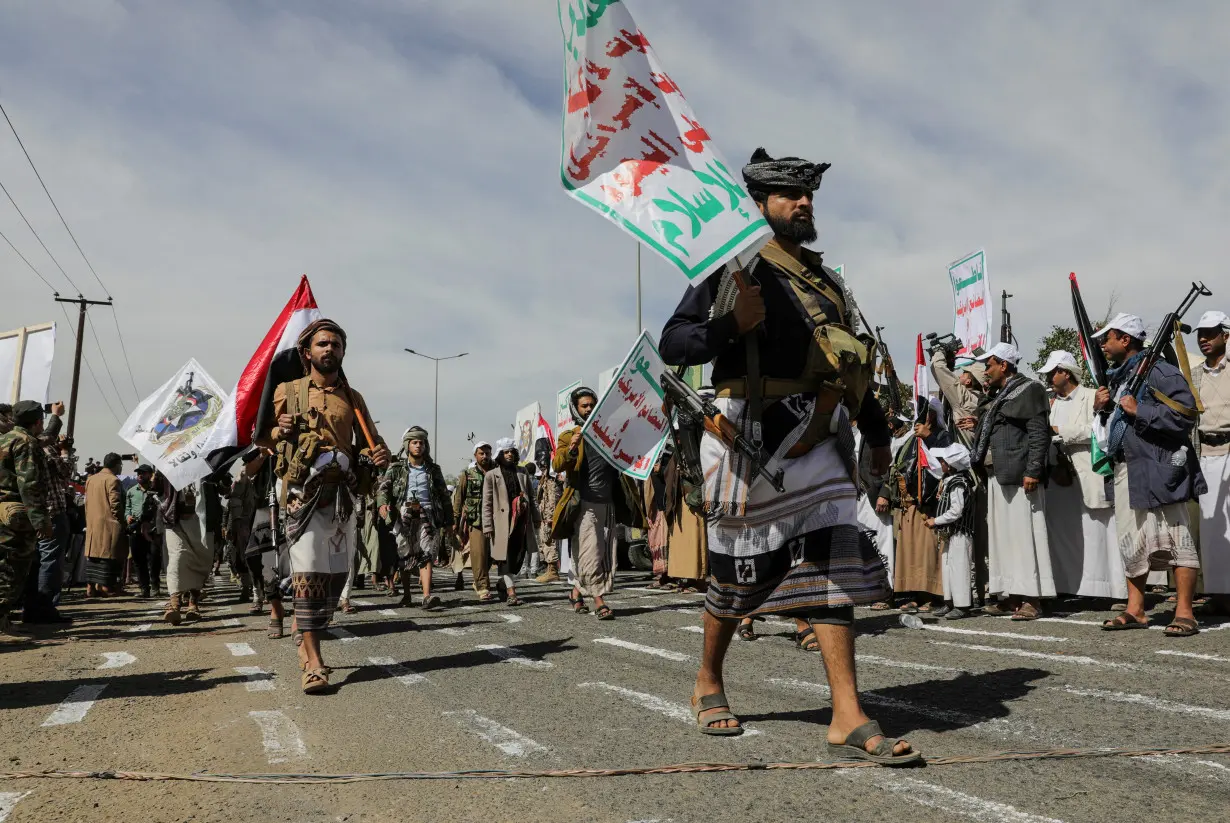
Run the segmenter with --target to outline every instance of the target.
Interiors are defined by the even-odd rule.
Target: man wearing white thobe
[[[1199,536],[1204,593],[1210,596],[1209,610],[1221,613],[1230,612],[1230,376],[1227,372],[1226,351],[1230,318],[1221,311],[1206,311],[1196,326],[1197,341],[1205,361],[1191,372],[1203,409],[1198,426],[1200,445],[1200,465],[1209,489],[1200,498],[1201,518]]]

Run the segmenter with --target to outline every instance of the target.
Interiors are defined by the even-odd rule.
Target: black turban
[[[812,193],[820,187],[823,174],[832,165],[828,163],[816,164],[796,157],[772,158],[763,147],[755,150],[749,162],[742,170],[744,180],[750,192],[755,199],[762,199],[772,192],[788,189],[802,189]]]

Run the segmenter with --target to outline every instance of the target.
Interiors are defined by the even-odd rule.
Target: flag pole
[[[638,240],[637,245],[636,276],[636,287],[637,291],[636,306],[636,324],[637,322],[636,334],[639,336],[643,328],[642,321],[642,290],[641,267],[641,245]]]

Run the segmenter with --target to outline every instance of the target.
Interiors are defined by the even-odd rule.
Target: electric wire
[[[59,297],[59,292],[49,282],[30,262],[16,247],[3,232],[0,232],[0,236],[13,251],[37,277],[41,281],[51,290],[54,296]]]
[[[0,111],[52,206],[77,250],[98,284],[112,304],[111,309],[122,353],[137,402],[141,400],[140,392],[137,386],[118,316],[111,293],[103,282],[82,248],[55,201],[17,131],[2,102],[0,102]],[[82,294],[78,288],[78,295]]]
[[[83,350],[82,355],[82,361],[95,386],[112,416],[118,425],[123,425],[103,390],[92,367],[89,362],[88,357]],[[69,328],[75,337],[76,332],[71,317],[68,312],[63,303],[57,303],[60,307],[65,316]]]
[[[5,185],[0,180],[0,189],[8,199],[46,253],[52,261],[79,296],[81,296],[81,291],[49,249],[16,202]]]
[[[108,360],[103,352],[101,343],[89,313],[87,312],[86,317],[86,321],[100,354],[109,379],[117,397],[117,401],[127,417],[128,412],[127,407],[123,400],[117,383],[111,371]]]

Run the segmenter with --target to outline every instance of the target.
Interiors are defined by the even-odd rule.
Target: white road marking
[[[106,659],[102,664],[97,667],[98,670],[111,669],[117,669],[136,662],[137,658],[129,652],[119,651],[121,652],[104,652],[100,654]]]
[[[1084,689],[1066,685],[1061,690],[1070,694],[1129,704],[1140,705],[1170,713],[1198,716],[1230,722],[1230,710],[1217,709],[1180,703],[1165,699],[1136,694],[1095,689]]]
[[[130,627],[126,631],[129,633],[137,633],[149,631],[152,627],[152,623],[145,623]]]
[[[515,757],[522,757],[538,752],[547,752],[548,749],[535,741],[515,731],[479,714],[473,710],[443,712],[443,716],[451,719],[463,728],[495,746],[508,755]]]
[[[690,709],[687,705],[666,700],[655,695],[640,692],[602,682],[586,682],[578,684],[578,688],[597,688],[616,695],[645,709],[694,726],[695,720]],[[762,734],[760,730],[744,725],[744,736],[754,736]]]
[[[937,672],[955,674],[966,674],[969,670],[926,664],[893,660],[875,655],[857,654],[856,661],[875,665],[912,670]]]
[[[1012,648],[1004,648],[970,644],[953,643],[941,641],[928,641],[931,645],[936,645],[1033,659],[1039,659],[1090,666],[1095,666],[1126,670],[1136,670],[1137,666],[1130,664],[1109,662],[1099,660],[1085,656],[1044,653]]]
[[[924,624],[921,628],[927,631],[976,636],[980,636],[1044,642],[1067,642],[1069,638],[1054,636],[1038,635],[1004,632],[994,632]]]
[[[100,684],[84,684],[74,689],[41,724],[42,728],[81,722],[97,699],[107,687],[106,683]]]
[[[222,621],[222,625],[225,627],[236,628],[243,626],[242,622],[237,618],[227,618]]]
[[[524,622],[521,616],[512,614],[500,614],[499,616],[508,623],[513,624]]]
[[[1161,766],[1188,776],[1212,780],[1221,783],[1230,781],[1230,767],[1210,761],[1197,760],[1175,755],[1150,755],[1130,758],[1134,761],[1151,765]]]
[[[518,665],[529,668],[540,669],[549,669],[554,667],[550,661],[532,659],[525,656],[517,649],[499,645],[486,644],[477,646],[476,649],[485,651],[504,662]]]
[[[391,609],[383,609],[378,611],[378,615],[379,614],[383,616],[394,617],[398,616],[398,614],[395,610]]]
[[[245,687],[248,692],[267,691],[273,691],[275,687],[272,674],[257,666],[234,667],[236,672],[245,676],[247,680]]]
[[[434,629],[433,632],[442,633],[452,637],[457,637],[465,635],[471,631],[471,627],[460,628],[456,627],[444,627],[446,628]]]
[[[1174,650],[1157,650],[1155,654],[1176,656],[1209,661],[1230,663],[1230,658],[1220,657],[1221,656],[1185,652]]]
[[[12,812],[17,803],[32,792],[0,792],[0,823],[4,822]]]
[[[837,772],[857,782],[868,781],[883,789],[917,804],[938,810],[946,814],[981,823],[1063,823],[1063,821],[1022,811],[1010,805],[990,800],[887,770],[879,769],[845,769]]]
[[[270,711],[250,711],[249,715],[258,725],[262,734],[262,743],[269,763],[273,764],[308,758],[308,753],[296,724],[279,710]]]
[[[227,643],[226,646],[233,656],[251,656],[257,653],[248,643]]]
[[[362,638],[339,626],[334,626],[328,630],[334,637],[340,640],[344,643],[349,643],[361,640]]]
[[[704,635],[704,630],[703,626],[682,626],[680,630]]]
[[[687,662],[695,659],[691,656],[681,653],[647,646],[611,637],[594,638],[593,642],[613,646],[643,653],[678,662]]]
[[[368,659],[368,662],[383,669],[405,686],[413,686],[430,682],[425,676],[413,671],[409,668],[389,657],[373,657]]]

